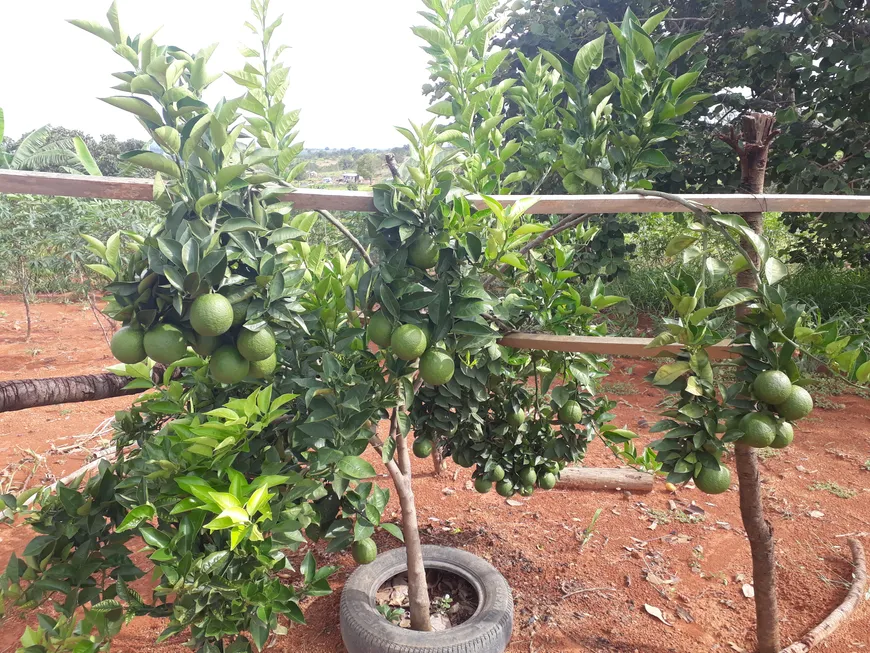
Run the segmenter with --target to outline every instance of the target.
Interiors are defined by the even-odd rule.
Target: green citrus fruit
[[[448,354],[441,350],[432,348],[426,351],[420,359],[419,368],[421,376],[426,383],[434,386],[441,385],[450,381],[454,375],[455,365],[453,358]]]
[[[758,399],[766,403],[775,405],[781,403],[787,399],[791,393],[792,389],[792,384],[788,376],[783,372],[776,370],[768,370],[758,375],[753,383],[753,392]]]
[[[534,491],[534,486],[528,485],[524,485],[520,487],[519,492],[521,496],[527,497],[532,495]]]
[[[377,544],[370,538],[367,538],[354,542],[351,547],[352,557],[358,564],[367,564],[373,562],[377,556]]]
[[[697,488],[706,493],[711,494],[719,494],[727,491],[730,486],[731,480],[731,474],[729,468],[721,464],[719,470],[714,470],[703,467],[694,480]]]
[[[533,467],[527,467],[522,469],[519,473],[518,478],[522,486],[533,486],[537,479],[537,473]]]
[[[420,437],[422,438],[415,438],[412,449],[416,457],[425,458],[431,455],[433,448],[433,443],[431,439]]]
[[[501,496],[508,498],[512,496],[515,492],[513,484],[510,480],[504,479],[496,484],[496,492]]]
[[[220,343],[220,338],[215,336],[203,336],[193,331],[193,342],[191,346],[195,352],[201,356],[209,356],[216,350]]]
[[[576,424],[581,421],[583,414],[582,408],[577,401],[569,400],[559,409],[558,414],[559,419],[562,423],[569,424]]]
[[[182,331],[173,325],[160,323],[154,326],[145,333],[143,341],[145,351],[150,358],[164,365],[168,365],[184,357],[187,351],[187,342]]]
[[[775,433],[775,437],[770,447],[777,449],[781,449],[786,447],[791,444],[794,438],[794,431],[792,426],[789,422],[781,421],[776,424]]]
[[[249,375],[254,378],[268,378],[273,374],[277,366],[277,355],[273,352],[269,357],[263,360],[250,362],[249,369]]]
[[[199,296],[193,303],[190,310],[190,322],[192,327],[199,335],[208,336],[219,336],[229,330],[233,322],[233,306],[227,298],[219,294],[208,294]]]
[[[498,482],[504,479],[505,475],[505,471],[500,465],[496,465],[488,474],[489,479],[494,482]]]
[[[435,242],[431,235],[424,233],[414,241],[409,250],[408,255],[408,259],[411,264],[422,269],[428,269],[434,266],[438,262],[440,248]]]
[[[776,405],[776,410],[783,419],[789,421],[795,421],[804,418],[810,414],[814,406],[812,397],[806,389],[800,386],[793,386],[791,392],[786,400],[781,403]]]
[[[248,307],[251,301],[249,298],[232,304],[233,317],[231,326],[235,327],[243,324],[246,320]]]
[[[384,348],[390,345],[393,328],[388,318],[382,312],[378,311],[373,314],[370,319],[367,328],[367,333],[369,340],[373,342],[380,348]]]
[[[518,428],[524,423],[526,417],[525,412],[521,409],[519,409],[515,412],[511,413],[507,416],[506,421],[511,427]]]
[[[744,436],[738,441],[753,447],[762,448],[769,447],[775,438],[776,421],[769,415],[761,413],[749,413],[741,419],[739,428],[744,432]]]
[[[237,383],[243,380],[249,374],[250,368],[250,362],[242,356],[234,346],[230,345],[223,345],[215,351],[210,360],[209,365],[209,370],[213,378],[219,382],[228,384]]]
[[[538,478],[537,483],[538,487],[545,490],[549,490],[555,487],[557,480],[555,474],[548,472]]]
[[[474,486],[475,490],[479,493],[484,494],[489,492],[492,488],[492,482],[484,477],[480,477],[475,480]]]
[[[398,327],[392,333],[390,345],[394,354],[399,358],[403,360],[410,361],[417,359],[425,352],[427,345],[427,338],[423,330],[416,326],[411,324],[406,324]]]
[[[112,353],[116,359],[123,363],[130,364],[134,364],[142,361],[146,356],[146,352],[144,346],[144,331],[128,326],[125,326],[115,333],[111,340],[110,348]]]
[[[236,341],[236,346],[240,354],[249,361],[257,361],[264,360],[275,353],[276,341],[272,331],[267,327],[257,331],[252,331],[248,329],[242,329]]]

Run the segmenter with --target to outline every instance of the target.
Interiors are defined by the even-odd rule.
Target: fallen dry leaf
[[[523,505],[524,504],[520,501],[515,500],[511,499],[507,499],[506,502],[509,505],[514,507],[518,507]]]
[[[646,612],[666,625],[671,626],[671,624],[665,619],[661,610],[657,607],[648,604],[644,604],[644,608]]]
[[[815,510],[808,512],[808,516],[815,519],[820,519],[824,517],[824,513],[820,511],[816,510]]]

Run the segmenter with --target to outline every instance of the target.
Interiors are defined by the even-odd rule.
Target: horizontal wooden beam
[[[0,193],[23,193],[27,194],[148,201],[152,199],[152,184],[151,180],[111,177],[95,177],[23,171],[0,170]],[[684,198],[730,214],[762,211],[777,212],[825,212],[870,213],[870,195],[727,194],[684,194]],[[610,195],[540,195],[528,214],[616,213],[685,212],[685,207],[662,198],[629,194]],[[286,200],[294,202],[297,209],[304,210],[320,209],[338,211],[375,212],[371,192],[315,189],[300,189],[283,195]],[[502,204],[509,205],[524,197],[520,195],[492,196]],[[486,205],[478,195],[467,198],[479,209]]]
[[[92,198],[151,201],[153,197],[153,182],[149,179],[143,179],[45,173],[11,170],[0,170],[0,194],[7,193]]]
[[[670,345],[650,348],[651,338],[620,337],[568,336],[534,333],[512,333],[500,338],[499,344],[517,349],[585,353],[636,358],[652,357],[663,354],[676,354],[682,349],[679,345]],[[737,357],[729,349],[730,343],[724,340],[722,343],[706,348],[711,359],[719,360]]]

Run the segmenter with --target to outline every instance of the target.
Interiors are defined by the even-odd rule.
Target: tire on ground
[[[383,582],[407,569],[406,548],[399,548],[380,554],[374,562],[358,568],[348,579],[341,596],[340,619],[342,638],[349,653],[504,653],[511,638],[513,619],[513,600],[510,588],[502,575],[486,561],[463,550],[432,545],[423,545],[424,563],[427,569],[437,569],[459,575],[469,582],[477,593],[479,602],[475,614],[463,624],[445,631],[431,632],[418,632],[396,626],[388,622],[375,608],[375,594]]]

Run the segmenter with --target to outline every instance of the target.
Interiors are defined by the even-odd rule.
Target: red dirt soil
[[[469,489],[471,472],[451,463],[442,477],[435,477],[429,460],[415,460],[415,488],[424,542],[460,547],[488,559],[504,574],[513,589],[517,616],[509,653],[581,651],[600,653],[754,651],[754,602],[744,595],[744,583],[752,583],[749,546],[741,527],[736,487],[714,498],[689,487],[670,492],[660,480],[651,494],[556,490],[538,492],[513,507],[493,492],[482,496]],[[765,506],[777,540],[782,637],[784,646],[817,624],[842,600],[852,579],[847,533],[870,542],[870,472],[863,468],[870,455],[870,401],[846,394],[800,423],[794,445],[762,460]],[[113,362],[104,338],[87,303],[36,303],[32,338],[24,343],[24,308],[14,298],[0,298],[0,380],[100,372]],[[107,417],[131,404],[130,397],[42,408],[0,415],[0,468],[20,461],[29,451],[45,455],[46,463],[30,479],[29,486],[48,482],[81,466],[85,453],[64,456],[50,451],[75,442],[71,436],[89,433]],[[349,553],[328,555],[317,545],[319,564],[340,564],[343,570],[333,577],[334,594],[303,603],[307,625],[293,628],[270,649],[282,652],[329,653],[343,651],[338,624],[339,597],[343,581],[354,567]],[[648,432],[663,394],[642,381],[653,362],[619,359],[604,388],[619,403],[616,422],[638,432],[642,443],[654,438]],[[158,646],[153,641],[164,626],[159,620],[140,618],[129,624],[115,641],[113,651],[184,651],[180,640]],[[841,653],[870,648],[870,607],[864,601],[852,618],[821,649]],[[33,533],[24,525],[0,526],[0,561],[23,549]],[[33,615],[23,616],[12,610],[0,634],[0,653],[14,650],[25,623],[36,623]],[[595,442],[586,463],[592,466],[618,466],[612,455]],[[856,494],[842,499],[827,489],[810,489],[826,482]],[[375,536],[381,550],[399,545],[387,533]],[[603,509],[585,546],[583,534],[597,508]],[[646,613],[645,604],[660,609],[667,624]],[[394,492],[387,513],[399,517]],[[19,471],[15,480],[22,481],[31,467]],[[0,475],[3,488],[10,479]],[[378,481],[389,488],[386,476]]]

